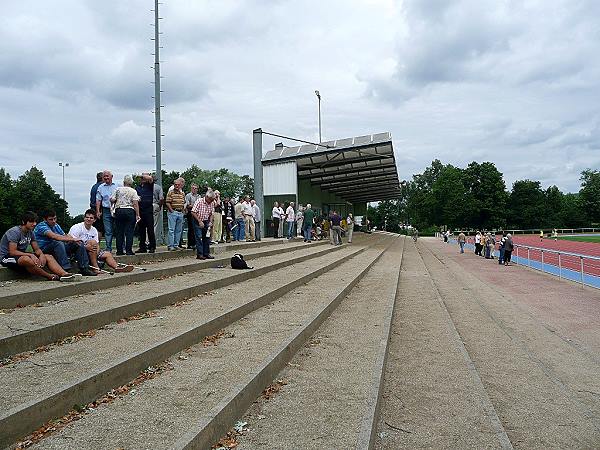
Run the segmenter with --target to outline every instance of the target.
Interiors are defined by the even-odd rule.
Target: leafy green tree
[[[9,175],[4,168],[0,168],[0,235],[4,233],[9,228],[15,225],[14,209],[12,205],[14,204],[14,183]]]
[[[466,189],[466,199],[469,203],[465,210],[466,222],[479,229],[487,229],[498,228],[504,226],[506,219],[506,205],[508,196],[506,192],[506,187],[503,177],[492,162],[484,162],[480,164],[472,161],[464,171],[464,181]]]
[[[43,172],[35,167],[32,168],[19,177],[14,186],[14,190],[12,207],[14,211],[13,220],[15,223],[21,215],[26,211],[32,211],[38,214],[47,209],[55,209],[59,222],[66,227],[70,225],[70,217],[66,215],[67,208],[67,204],[53,189],[46,181]],[[64,222],[63,218],[69,219]]]
[[[543,219],[543,227],[548,228],[563,228],[563,219],[564,195],[557,186],[553,185],[553,186],[548,187],[544,193],[545,197],[545,213]]]
[[[545,196],[539,181],[523,180],[519,180],[514,182],[509,202],[509,216],[507,220],[509,226],[521,229],[534,229],[542,226],[545,213]]]
[[[582,172],[580,178],[581,184],[581,188],[579,192],[581,205],[582,208],[589,221],[593,223],[600,223],[600,171],[587,169]]]
[[[466,191],[464,183],[464,174],[461,169],[447,164],[440,172],[437,178],[433,183],[431,187],[431,195],[433,199],[433,210],[432,225],[445,225],[451,228],[462,227],[466,225],[465,212],[468,205],[468,200],[466,197]]]
[[[587,219],[582,207],[579,193],[566,193],[563,198],[563,204],[561,210],[561,226],[567,228],[577,228],[589,226],[591,222]]]

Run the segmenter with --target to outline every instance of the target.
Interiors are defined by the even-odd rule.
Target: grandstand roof
[[[336,194],[351,202],[366,202],[397,198],[400,193],[400,186],[393,149],[391,133],[388,132],[324,142],[319,145],[310,144],[273,150],[266,153],[262,159],[263,166],[288,161],[296,161],[299,179],[307,179],[311,183]]]

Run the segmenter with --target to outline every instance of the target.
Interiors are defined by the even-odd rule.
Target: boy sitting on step
[[[95,211],[88,209],[84,215],[84,222],[73,225],[69,231],[69,235],[83,242],[88,253],[90,264],[90,269],[97,273],[101,273],[98,263],[100,261],[105,263],[116,272],[131,272],[134,266],[128,265],[119,265],[113,256],[110,251],[100,249],[98,231],[93,225],[96,219]]]

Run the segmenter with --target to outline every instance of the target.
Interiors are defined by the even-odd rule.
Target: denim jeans
[[[197,256],[209,256],[210,252],[210,238],[207,234],[209,223],[209,221],[203,221],[203,228],[200,228],[198,221],[195,218],[193,221],[193,226],[195,234],[196,244],[196,250]]]
[[[168,248],[174,248],[178,246],[180,242],[183,228],[183,212],[175,211],[167,213],[168,221]]]
[[[104,227],[105,238],[106,246],[106,251],[112,251],[112,243],[114,226],[114,220],[111,214],[110,208],[102,207],[102,219]]]
[[[303,231],[304,239],[307,241],[311,241],[312,237],[311,235],[312,231],[312,225],[308,224],[305,224],[304,227]]]
[[[136,221],[135,210],[132,208],[117,208],[115,215],[116,241],[117,253],[120,254],[125,253],[129,254],[133,253],[133,248],[132,250],[134,231]]]
[[[464,253],[464,247],[465,243],[463,242],[459,242],[460,248],[460,253]]]
[[[235,219],[236,227],[234,230],[234,240],[241,241],[245,240],[245,226],[244,217]]]
[[[499,264],[503,264],[504,260],[505,249],[502,247],[500,247],[499,252],[499,257],[498,262]]]
[[[295,222],[291,221],[292,222],[288,221],[287,224],[287,235],[288,239],[292,239],[294,236],[294,232],[293,234],[294,228],[294,226]]]
[[[53,255],[62,268],[67,271],[71,269],[72,267],[70,260],[70,256],[74,254],[80,269],[86,269],[89,265],[89,259],[84,243],[68,242],[52,240],[41,249],[44,253]]]

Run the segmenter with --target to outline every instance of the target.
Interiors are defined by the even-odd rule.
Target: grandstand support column
[[[261,212],[261,228],[264,237],[266,234],[265,225],[266,221],[265,218],[264,199],[262,161],[262,128],[253,129],[253,151],[254,173],[254,197]]]

